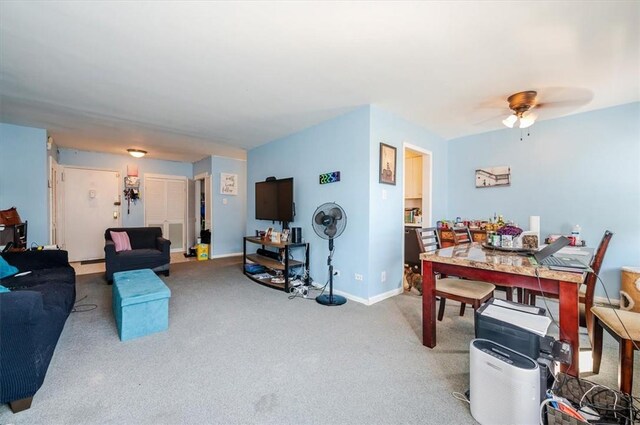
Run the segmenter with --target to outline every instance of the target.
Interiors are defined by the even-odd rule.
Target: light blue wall
[[[527,228],[529,215],[541,215],[541,234],[559,233],[568,234],[575,223],[581,225],[583,238],[593,247],[597,246],[605,230],[610,229],[614,234],[600,275],[606,283],[610,297],[619,298],[620,267],[625,265],[640,266],[640,103],[634,103],[537,123],[530,130],[530,136],[520,141],[520,129],[506,129],[462,138],[450,141],[449,160],[449,217],[488,218],[497,212]],[[508,187],[475,189],[474,184],[475,168],[493,165],[510,165],[512,173],[512,184]],[[604,295],[599,287],[596,294]]]
[[[405,142],[433,152],[433,216],[444,216],[447,209],[447,144],[443,139],[418,126],[374,106],[365,106],[355,111],[250,151],[248,157],[248,233],[268,227],[269,223],[254,221],[254,183],[272,175],[278,178],[293,176],[295,180],[295,197],[298,214],[293,225],[303,227],[303,236],[312,243],[311,273],[316,281],[325,282],[327,277],[326,266],[327,242],[314,235],[311,224],[311,217],[316,207],[325,202],[335,201],[345,209],[348,217],[348,225],[344,234],[335,241],[336,251],[333,260],[335,268],[341,271],[341,276],[334,278],[335,288],[366,301],[385,293],[401,288],[403,265],[402,251],[403,237],[403,180],[402,153]],[[380,141],[398,148],[397,186],[380,184],[378,174]],[[318,184],[318,174],[330,171],[341,171],[341,182],[327,185]],[[363,282],[354,280],[354,273],[363,274]],[[383,270],[387,277],[385,282],[380,281]]]
[[[327,266],[328,242],[315,234],[311,224],[312,216],[317,207],[326,202],[336,202],[346,210],[348,221],[345,231],[335,242],[334,267],[341,271],[341,276],[334,278],[334,288],[365,299],[369,294],[365,282],[355,281],[354,273],[366,275],[368,270],[369,228],[369,166],[368,162],[369,142],[369,107],[362,107],[352,112],[291,135],[253,149],[248,152],[247,173],[247,234],[255,234],[256,229],[265,229],[273,224],[269,221],[255,220],[255,183],[271,176],[278,178],[294,177],[294,197],[297,215],[291,227],[302,227],[302,237],[310,243],[310,272],[315,281],[323,283],[327,281],[328,275]],[[319,174],[332,171],[341,171],[341,182],[319,185]]]
[[[370,199],[369,250],[369,272],[366,280],[370,298],[402,287],[402,280],[404,259],[402,258],[404,237],[403,187],[404,183],[403,154],[403,144],[407,143],[432,152],[432,185],[433,189],[432,210],[433,217],[442,217],[447,212],[447,196],[448,176],[447,167],[448,149],[447,142],[427,130],[377,107],[373,106],[371,110],[371,126],[369,152]],[[380,142],[396,147],[397,151],[397,181],[395,186],[379,183],[379,164]],[[382,282],[381,274],[386,271],[386,281]],[[387,192],[384,200],[383,191]]]
[[[128,155],[120,155],[86,151],[67,149],[59,149],[59,163],[64,166],[85,167],[116,170],[119,170],[121,174],[121,189],[123,190],[123,180],[127,173],[127,165],[138,164],[138,170],[141,181],[141,188],[144,188],[144,174],[147,173],[180,176],[184,176],[188,178],[193,178],[193,164],[184,162],[159,160],[144,158],[134,158]],[[130,214],[127,214],[127,208],[123,196],[123,205],[121,208],[122,226],[127,227],[144,226],[144,193],[142,193],[140,200],[130,206]]]
[[[46,131],[42,129],[18,126],[0,123],[0,209],[5,209],[15,206],[23,221],[28,221],[28,228],[27,232],[28,244],[35,243],[40,245],[49,244],[48,173],[46,139]]]
[[[214,156],[211,160],[213,195],[213,210],[212,253],[214,257],[242,252],[242,239],[246,232],[247,184],[247,161]],[[238,174],[238,195],[222,195],[220,189],[221,180],[220,173]]]
[[[208,156],[194,163],[193,164],[193,176],[200,175],[198,174],[208,173],[210,176],[212,169],[212,156]]]

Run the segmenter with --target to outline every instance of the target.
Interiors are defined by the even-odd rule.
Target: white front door
[[[161,227],[163,232],[163,237],[171,241],[171,252],[178,252],[185,251],[186,225],[186,204],[187,200],[186,187],[186,179],[176,179],[145,176],[144,184],[145,188],[143,195],[145,210],[145,226],[150,227]]]
[[[104,258],[104,233],[107,228],[114,227],[120,227],[120,194],[119,173],[115,171],[88,169],[65,167],[63,171],[64,199],[63,207],[64,223],[64,240],[63,247],[68,251],[69,261],[78,261],[98,259]]]

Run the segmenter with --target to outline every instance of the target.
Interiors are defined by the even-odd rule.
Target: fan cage
[[[323,204],[317,208],[313,214],[312,219],[312,226],[316,234],[320,237],[324,239],[334,239],[340,236],[343,232],[346,227],[347,217],[345,210],[341,206],[334,202],[329,202]],[[322,212],[327,216],[333,208],[339,209],[342,215],[342,218],[336,221],[337,230],[335,235],[331,237],[325,233],[326,227],[321,224],[318,224],[315,220],[317,215]]]

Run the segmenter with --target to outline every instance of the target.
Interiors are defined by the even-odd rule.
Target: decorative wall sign
[[[395,147],[382,143],[380,143],[380,147],[379,182],[387,184],[396,185],[396,160],[397,156]]]
[[[496,166],[490,167],[476,169],[475,176],[475,180],[476,188],[503,186],[509,186],[511,181],[510,180],[511,175],[510,166]]]
[[[319,175],[319,184],[327,184],[337,182],[341,181],[340,180],[340,171],[335,171],[333,172],[325,173]]]
[[[220,193],[228,195],[237,195],[238,191],[238,175],[236,174],[220,173]]]

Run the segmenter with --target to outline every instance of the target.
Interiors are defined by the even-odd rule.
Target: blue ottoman
[[[168,329],[168,302],[171,295],[170,290],[152,270],[147,269],[113,273],[113,310],[121,342]]]

